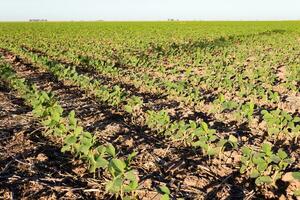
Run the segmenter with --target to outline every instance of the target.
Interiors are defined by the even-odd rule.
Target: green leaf
[[[108,144],[106,147],[106,152],[112,156],[113,157],[117,156],[116,155],[116,152],[114,146],[112,144]]]
[[[300,189],[296,189],[293,193],[294,196],[299,197],[300,197]]]
[[[264,115],[269,114],[267,110],[262,110],[261,113],[262,114]]]
[[[75,126],[77,122],[75,116],[75,112],[73,109],[69,114],[68,118],[71,125],[74,126]]]
[[[242,174],[246,172],[247,166],[246,165],[242,165],[240,168],[240,173]]]
[[[259,162],[257,165],[257,167],[258,171],[262,172],[266,170],[268,166],[268,165],[264,160],[263,162]]]
[[[161,200],[170,200],[170,198],[168,194],[164,194],[163,196],[162,194]]]
[[[262,148],[263,152],[267,154],[269,157],[272,153],[272,148],[271,144],[267,143],[264,143],[262,146]]]
[[[209,140],[211,142],[213,142],[217,140],[218,138],[216,135],[212,135]]]
[[[132,160],[137,154],[137,152],[133,152],[128,156],[127,160],[129,164]]]
[[[247,147],[242,147],[242,152],[244,156],[245,154],[248,158],[250,156],[252,151],[251,148]]]
[[[91,138],[86,137],[82,137],[80,138],[80,142],[83,146],[84,145],[92,146],[93,142],[93,139]]]
[[[127,196],[123,197],[123,199],[121,200],[132,200],[131,196]]]
[[[279,149],[277,153],[277,154],[280,158],[281,159],[283,160],[284,159],[288,157],[288,156],[285,151],[284,151],[281,149]]]
[[[86,131],[84,132],[83,133],[83,137],[87,139],[92,139],[93,137],[91,133]]]
[[[231,145],[233,148],[237,148],[238,144],[238,140],[235,136],[231,135],[230,135],[228,139],[228,141]]]
[[[166,186],[160,186],[159,188],[162,193],[165,194],[170,195],[170,191],[168,187]]]
[[[127,105],[125,105],[124,108],[125,111],[129,113],[132,113],[133,112],[133,108],[131,106]]]
[[[125,178],[131,181],[136,181],[136,179],[137,179],[135,174],[134,171],[135,170],[131,170],[125,173]]]
[[[293,122],[298,123],[296,122],[300,122],[300,117],[295,117],[293,120]]]
[[[262,176],[258,177],[255,181],[256,185],[268,184],[272,183],[272,180],[270,176]]]
[[[195,121],[190,120],[189,123],[190,123],[190,127],[193,129],[196,129],[197,127],[197,125]]]
[[[76,127],[74,131],[74,135],[78,136],[79,135],[82,133],[83,129],[81,126],[77,126],[79,127]]]
[[[47,126],[49,126],[50,125],[52,120],[51,119],[47,119],[47,120],[42,121],[42,125]]]
[[[52,120],[56,121],[54,122],[59,122],[61,117],[60,113],[59,112],[55,112],[53,113],[52,114]]]
[[[202,141],[198,140],[200,141],[194,142],[193,141],[192,146],[196,147],[200,147],[198,146],[203,147],[205,144],[206,146],[206,143]]]
[[[210,157],[211,156],[218,154],[216,153],[219,153],[220,149],[219,147],[214,147],[216,148],[210,147],[209,146],[207,153]]]
[[[106,151],[106,147],[105,147],[102,145],[101,145],[97,147],[96,150],[100,155],[104,155]]]
[[[134,172],[134,170],[131,170],[127,172],[126,171],[125,178],[131,182],[126,186],[124,187],[124,191],[126,192],[130,192],[134,190],[138,187],[138,183],[137,178]]]
[[[254,164],[258,165],[259,164],[265,162],[265,161],[262,157],[261,158],[259,154],[255,154],[253,157],[253,159],[252,159]]]
[[[272,162],[277,163],[279,163],[281,159],[279,156],[275,155],[271,155],[271,157],[270,157],[272,161]]]
[[[91,145],[82,145],[79,147],[79,151],[85,155],[88,155]]]
[[[95,159],[96,164],[96,168],[103,168],[103,169],[107,167],[109,163],[108,161],[100,156]]]
[[[208,126],[205,122],[201,122],[201,126],[204,131],[207,132],[208,130]]]
[[[61,148],[61,152],[64,153],[67,151],[70,151],[70,146],[69,145],[65,145]]]
[[[238,140],[235,136],[231,135],[230,135],[228,139],[229,142],[236,144],[238,141]]]
[[[293,178],[294,178],[299,181],[300,181],[300,172],[292,172],[292,174]]]
[[[112,175],[113,174],[114,176],[118,176],[119,174],[123,174],[125,170],[126,166],[125,162],[119,159],[112,159],[109,164],[109,169]]]
[[[260,174],[257,169],[253,169],[250,174],[250,177],[253,178],[257,178]]]
[[[221,148],[219,149],[221,150],[227,142],[225,139],[220,139],[218,143],[217,142],[217,147]]]
[[[110,181],[106,184],[106,191],[110,192],[114,194],[120,193],[118,192],[121,190],[123,181],[121,178],[117,178],[115,179],[114,179]]]
[[[273,177],[273,181],[275,182],[280,179],[281,179],[283,172],[279,172],[274,176]]]
[[[268,129],[268,132],[270,135],[277,134],[280,132],[279,128],[271,127]]]
[[[56,136],[62,136],[64,134],[63,130],[59,128],[55,128],[53,132],[53,135]]]
[[[138,182],[136,181],[131,181],[129,184],[124,187],[124,192],[130,192],[138,188]]]
[[[77,137],[73,136],[74,135],[70,135],[66,137],[64,141],[65,143],[69,145],[73,144],[77,142]]]

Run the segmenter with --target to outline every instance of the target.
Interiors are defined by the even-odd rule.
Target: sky
[[[44,19],[56,21],[73,20],[105,20],[109,21],[146,20],[165,20],[169,19],[190,20],[296,20],[300,20],[300,0],[0,0],[0,21],[27,21],[30,19]]]

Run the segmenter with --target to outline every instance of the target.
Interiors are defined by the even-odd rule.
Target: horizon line
[[[158,20],[104,20],[100,19],[96,20],[49,20],[45,18],[31,18],[33,19],[21,20],[0,20],[0,22],[33,22],[31,23],[38,22],[227,22],[225,21],[232,22],[254,22],[258,21],[263,22],[290,21],[300,21],[300,17],[299,19],[263,19],[249,20],[245,19],[235,20],[226,19],[222,20],[218,19],[208,19],[198,20],[200,19],[192,20],[193,19],[187,20],[189,19],[185,20],[175,19],[174,18]],[[38,20],[36,21],[29,21],[31,20]],[[37,21],[40,20],[42,21]]]

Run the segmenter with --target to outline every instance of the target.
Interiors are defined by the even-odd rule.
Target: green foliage
[[[138,180],[136,172],[130,168],[130,163],[131,159],[135,156],[135,153],[132,153],[132,154],[128,156],[127,160],[124,161],[119,159],[114,158],[109,161],[108,168],[109,171],[112,176],[111,180],[107,182],[106,187],[106,191],[116,194],[116,196],[120,196],[123,200],[126,196],[125,194],[130,193],[137,189],[138,185]]]
[[[281,178],[285,169],[291,164],[294,163],[292,159],[288,157],[287,153],[280,148],[275,154],[272,150],[272,145],[269,143],[263,143],[261,147],[258,151],[254,151],[254,150],[248,147],[243,147],[242,150],[243,156],[242,154],[241,162],[240,173],[246,173],[250,178],[254,178],[256,185],[261,185],[265,184],[269,185],[276,186],[276,181]]]
[[[143,103],[143,101],[140,97],[134,96],[132,97],[127,100],[127,104],[124,106],[124,110],[129,113],[132,114],[136,113],[137,112],[138,112],[141,107]]]
[[[242,104],[241,111],[242,115],[248,119],[250,121],[251,121],[253,117],[254,109],[255,106],[253,102],[249,102],[247,103],[243,105]]]
[[[0,65],[1,78],[5,78],[10,84],[14,88],[23,96],[28,104],[32,106],[34,115],[40,120],[42,125],[46,128],[46,135],[60,136],[63,142],[62,152],[69,152],[80,157],[82,159],[88,163],[90,172],[95,173],[97,169],[107,170],[111,174],[111,179],[106,184],[107,192],[113,193],[116,197],[121,196],[122,199],[129,193],[131,193],[138,188],[138,182],[137,173],[130,167],[130,163],[136,154],[136,152],[130,154],[125,161],[118,159],[115,147],[111,144],[103,145],[96,145],[94,136],[90,133],[84,130],[79,124],[74,111],[69,112],[67,119],[63,117],[63,109],[54,98],[53,95],[44,91],[40,91],[34,86],[27,85],[24,79],[19,79],[10,67],[5,65],[4,67]]]
[[[294,179],[300,181],[300,172],[292,172],[292,175]]]
[[[129,115],[132,124],[145,125],[153,131],[162,135],[175,142],[180,142],[201,151],[204,156],[217,156],[230,146],[238,150],[238,142],[236,130],[245,125],[248,133],[260,134],[264,124],[269,135],[268,140],[277,143],[279,138],[284,144],[297,145],[300,129],[300,120],[297,112],[287,113],[298,108],[297,103],[290,103],[282,97],[298,95],[300,71],[299,64],[299,22],[219,22],[215,23],[199,22],[166,22],[102,23],[56,23],[44,24],[34,23],[1,24],[0,46],[13,52],[17,58],[22,58],[38,68],[51,73],[60,81],[68,85],[76,86],[103,104],[111,106],[119,113]],[[17,78],[12,69],[1,63],[0,78],[7,80],[33,108],[33,113],[45,128],[44,134],[58,137],[62,143],[64,151],[70,152],[84,160],[92,173],[105,171],[109,184],[108,190],[124,198],[128,197],[124,189],[130,181],[126,175],[128,169],[111,164],[111,160],[117,163],[125,162],[127,167],[130,159],[121,160],[118,156],[118,151],[110,144],[98,145],[92,133],[86,132],[75,116],[75,112],[65,113],[51,93],[47,93],[27,85],[25,79]],[[269,153],[268,147],[257,149],[251,149],[251,165],[247,166],[251,172],[251,177],[255,177],[257,184],[272,183],[283,171],[285,161],[278,161],[278,157],[285,157],[281,150]],[[217,132],[199,118],[192,120],[185,116],[179,116],[176,109],[176,119],[167,111],[156,106],[158,101],[153,102],[140,96],[143,92],[162,97],[169,101],[180,103],[178,107],[182,111],[202,112],[209,115],[209,119],[229,125],[230,133]],[[262,111],[263,123],[259,125],[260,114],[255,112],[264,108],[276,109],[272,111]],[[252,137],[252,135],[242,135],[241,142],[245,141],[243,137]],[[134,96],[135,91],[141,92],[139,97]],[[53,35],[53,29],[58,33]],[[113,178],[118,173],[119,177]]]
[[[211,156],[220,154],[224,147],[224,144],[227,142],[223,139],[219,140],[216,144],[216,141],[219,139],[215,133],[217,132],[213,129],[209,129],[207,124],[205,122],[201,122],[200,125],[200,126],[193,134],[194,138],[195,136],[195,141],[193,144],[194,147],[201,147],[203,154],[206,155]]]
[[[161,187],[160,185],[159,190],[162,194],[161,200],[169,200],[170,199],[170,195],[171,193],[168,187],[164,185],[162,186]]]
[[[300,123],[300,118],[298,117],[293,117],[288,113],[284,111],[277,109],[269,112],[265,110],[262,111],[264,121],[267,123],[268,132],[269,136],[275,135],[276,136],[283,134],[288,136],[291,138],[295,139],[296,141],[300,134],[300,126],[299,121]]]
[[[166,129],[167,130],[170,124],[170,118],[168,114],[165,110],[160,110],[162,111],[157,112],[150,110],[151,111],[147,111],[146,118],[146,125],[150,127],[151,129],[155,130],[159,133],[163,133]]]

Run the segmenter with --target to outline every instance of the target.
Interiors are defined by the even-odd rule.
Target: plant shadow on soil
[[[12,191],[13,199],[22,197],[29,198],[39,198],[47,196],[54,196],[58,199],[64,196],[68,191],[68,189],[72,190],[74,188],[88,188],[88,183],[85,178],[79,179],[78,174],[76,174],[71,170],[79,166],[74,165],[71,160],[71,155],[61,153],[60,148],[54,145],[39,133],[36,132],[28,138],[25,134],[25,138],[29,140],[33,143],[33,148],[29,150],[20,149],[20,152],[15,155],[0,161],[0,165],[7,169],[0,174],[0,189]],[[74,191],[72,195],[79,196],[85,199],[93,199],[92,197],[81,190],[77,191]],[[44,160],[39,160],[41,155]]]
[[[55,145],[45,137],[42,134],[39,127],[29,119],[26,123],[21,121],[10,116],[15,114],[26,117],[28,116],[29,108],[25,104],[23,100],[15,96],[6,86],[1,83],[1,94],[7,97],[2,101],[7,101],[5,105],[13,104],[16,109],[12,110],[7,109],[8,111],[4,113],[4,117],[9,116],[2,124],[0,121],[0,135],[1,143],[0,154],[4,154],[0,160],[0,194],[10,193],[12,199],[26,198],[37,199],[47,196],[50,197],[54,195],[58,199],[66,194],[68,190],[64,191],[59,189],[66,188],[70,188],[87,187],[87,179],[79,180],[77,175],[71,170],[77,167],[71,160],[71,155],[60,153],[60,148]],[[86,199],[93,199],[94,197],[79,190],[80,191],[74,191],[72,195]]]

